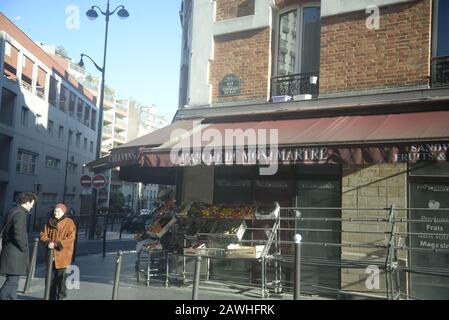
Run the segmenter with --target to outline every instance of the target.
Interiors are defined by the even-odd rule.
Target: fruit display
[[[215,205],[211,206],[201,209],[201,217],[204,218],[227,219],[254,219],[256,212],[256,207],[252,206],[221,206]]]

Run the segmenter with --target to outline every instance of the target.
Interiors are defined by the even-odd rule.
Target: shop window
[[[442,270],[446,270],[449,263],[449,253],[447,252],[449,248],[448,224],[449,220],[449,183],[435,183],[433,178],[429,178],[428,182],[412,182],[409,189],[410,195],[410,205],[409,218],[410,218],[409,227],[410,232],[408,242],[411,249],[409,252],[409,264],[411,269],[415,271],[421,271],[421,273],[411,272],[410,274],[411,296],[417,299],[434,300],[446,299],[449,295],[449,278],[436,275]],[[433,252],[434,249],[442,251]]]

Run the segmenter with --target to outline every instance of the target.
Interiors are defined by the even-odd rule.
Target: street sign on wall
[[[87,189],[92,187],[92,177],[88,175],[83,175],[80,179],[80,183],[82,187]]]
[[[99,190],[105,187],[107,183],[107,180],[105,176],[101,174],[97,174],[99,175],[95,175],[92,180],[92,185],[95,189]]]

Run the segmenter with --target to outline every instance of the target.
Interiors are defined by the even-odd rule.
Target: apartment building
[[[448,265],[448,253],[431,254],[435,248],[448,248],[446,226],[425,225],[423,220],[448,221],[449,196],[448,132],[449,108],[449,1],[441,0],[303,1],[299,0],[184,0],[180,12],[183,35],[180,75],[179,110],[175,120],[198,119],[223,133],[225,128],[246,130],[275,128],[279,130],[280,161],[290,162],[290,166],[281,166],[278,174],[270,178],[258,176],[248,167],[225,168],[217,166],[183,168],[183,200],[198,199],[211,203],[278,201],[285,207],[335,207],[341,210],[303,210],[303,216],[337,219],[334,223],[311,224],[307,222],[299,223],[300,228],[333,229],[331,233],[303,231],[305,261],[303,268],[304,291],[336,294],[341,290],[363,292],[394,297],[443,298],[449,293],[449,278],[434,276]],[[393,206],[397,209],[392,216],[405,220],[394,233],[385,225],[371,225],[351,220],[368,216],[383,222],[391,211],[373,209]],[[366,261],[379,266],[381,283],[374,289],[367,289]],[[398,270],[397,293],[392,293],[386,270]],[[382,248],[398,248],[396,263],[385,263],[392,255]],[[286,282],[292,284],[292,269],[284,269]],[[429,230],[440,230],[441,234],[428,234]]]
[[[30,220],[38,229],[48,216],[51,206],[63,201],[78,213],[84,193],[80,185],[80,177],[86,172],[83,164],[95,158],[98,122],[98,109],[94,96],[73,78],[67,75],[64,67],[51,55],[47,53],[0,12],[0,69],[2,73],[0,80],[1,94],[0,121],[0,211],[3,215],[14,205],[15,197],[19,192],[34,191],[39,195],[39,201]]]

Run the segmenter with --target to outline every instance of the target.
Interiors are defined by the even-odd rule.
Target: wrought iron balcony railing
[[[281,76],[272,77],[271,88],[271,96],[288,96],[292,97],[300,95],[311,95],[313,99],[318,97],[319,87],[319,77],[318,73],[308,73],[306,74],[293,74]]]
[[[442,87],[449,87],[449,56],[441,56],[439,57],[433,57],[431,60],[431,87],[435,88]]]

